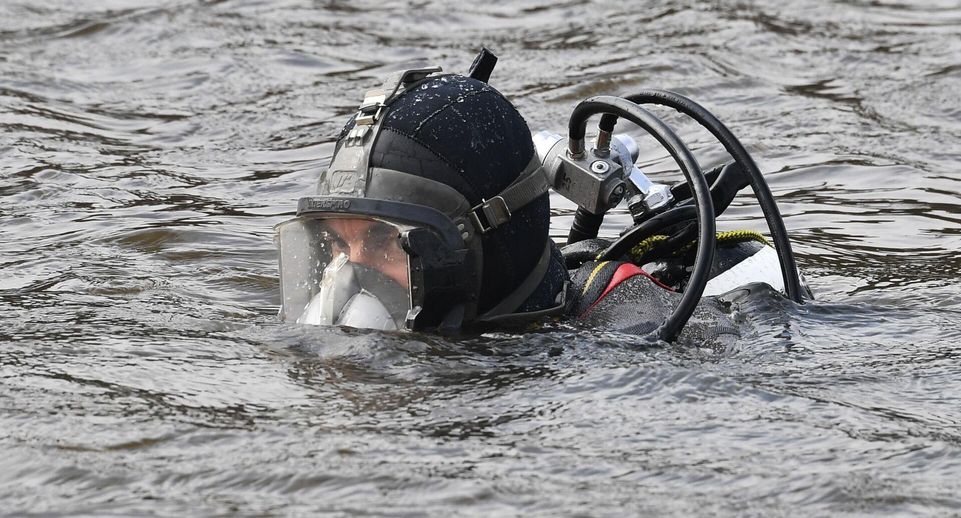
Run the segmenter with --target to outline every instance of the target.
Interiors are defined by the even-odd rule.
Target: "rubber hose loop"
[[[800,282],[796,262],[783,220],[770,189],[754,160],[740,142],[724,124],[706,109],[689,98],[671,91],[652,89],[640,91],[625,98],[629,101],[640,104],[652,104],[670,107],[692,118],[713,135],[749,176],[749,180],[767,223],[779,258],[785,290],[788,297],[795,302],[802,303]],[[602,117],[599,126],[601,130],[612,132],[617,120],[617,115],[607,114]]]
[[[659,338],[667,342],[673,341],[690,318],[702,295],[708,281],[716,247],[716,240],[713,204],[709,187],[692,153],[672,130],[653,114],[627,99],[610,96],[595,96],[582,101],[574,108],[569,123],[569,141],[583,140],[588,119],[595,114],[608,114],[630,120],[653,136],[670,154],[677,163],[693,191],[699,232],[697,249],[693,269],[688,286],[674,310],[656,331]]]

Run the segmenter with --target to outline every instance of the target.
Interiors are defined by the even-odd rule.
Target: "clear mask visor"
[[[401,245],[401,235],[412,227],[377,218],[331,216],[327,217],[301,217],[276,225],[276,241],[280,250],[281,317],[284,321],[315,325],[345,325],[354,327],[387,330],[404,329],[407,313],[411,309],[409,256]]]

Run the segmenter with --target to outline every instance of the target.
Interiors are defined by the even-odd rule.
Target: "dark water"
[[[961,515],[961,252],[961,6],[955,1],[643,2],[501,2],[167,1],[150,8],[135,0],[0,2],[0,491],[3,514],[144,515],[610,515]],[[482,43],[502,56],[491,83],[514,100],[532,128],[563,132],[572,105],[586,96],[655,87],[678,89],[710,107],[750,146],[774,190],[817,302],[799,307],[771,294],[755,295],[735,316],[743,322],[743,338],[723,347],[690,339],[673,346],[641,346],[633,337],[556,326],[528,336],[496,334],[454,340],[285,325],[275,322],[278,294],[271,226],[285,219],[330,157],[334,135],[362,97],[386,72],[430,61],[464,73]],[[765,228],[760,211],[744,196],[727,212],[724,228]],[[681,133],[706,165],[725,159],[706,133],[682,124]],[[646,142],[640,161],[662,181],[675,178],[665,154]],[[569,204],[555,199],[554,233],[563,236],[570,221]],[[622,213],[604,227],[611,234],[628,221]]]

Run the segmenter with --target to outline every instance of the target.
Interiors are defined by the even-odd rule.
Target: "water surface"
[[[961,173],[961,60],[961,9],[955,1],[641,2],[514,2],[160,1],[150,8],[135,0],[83,3],[45,0],[0,2],[0,489],[3,513],[58,515],[586,515],[953,515],[961,513],[961,366]],[[572,105],[588,96],[655,87],[679,90],[713,110],[747,144],[769,180],[817,302],[800,306],[762,292],[735,309],[744,335],[732,344],[704,343],[690,337],[675,345],[650,346],[628,336],[556,325],[533,333],[451,338],[295,326],[276,322],[278,291],[271,226],[287,218],[329,160],[337,132],[367,90],[390,71],[430,62],[463,74],[483,43],[501,55],[491,83],[514,101],[532,128],[563,132]],[[706,166],[726,159],[707,133],[663,111]],[[765,229],[762,214],[745,194],[727,211],[721,228]],[[678,178],[665,153],[643,139],[640,163],[662,182]],[[553,235],[564,237],[571,220],[570,203],[554,198]],[[620,210],[602,229],[612,236],[630,219]]]

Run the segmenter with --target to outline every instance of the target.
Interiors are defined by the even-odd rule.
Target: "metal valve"
[[[631,136],[620,134],[612,135],[602,132],[598,137],[594,148],[576,153],[571,153],[563,136],[540,130],[532,136],[536,151],[545,169],[549,182],[554,190],[583,209],[594,214],[602,214],[619,204],[629,192],[638,193],[628,199],[632,215],[656,213],[669,206],[673,201],[669,186],[652,182],[634,164],[639,154],[638,146]]]

